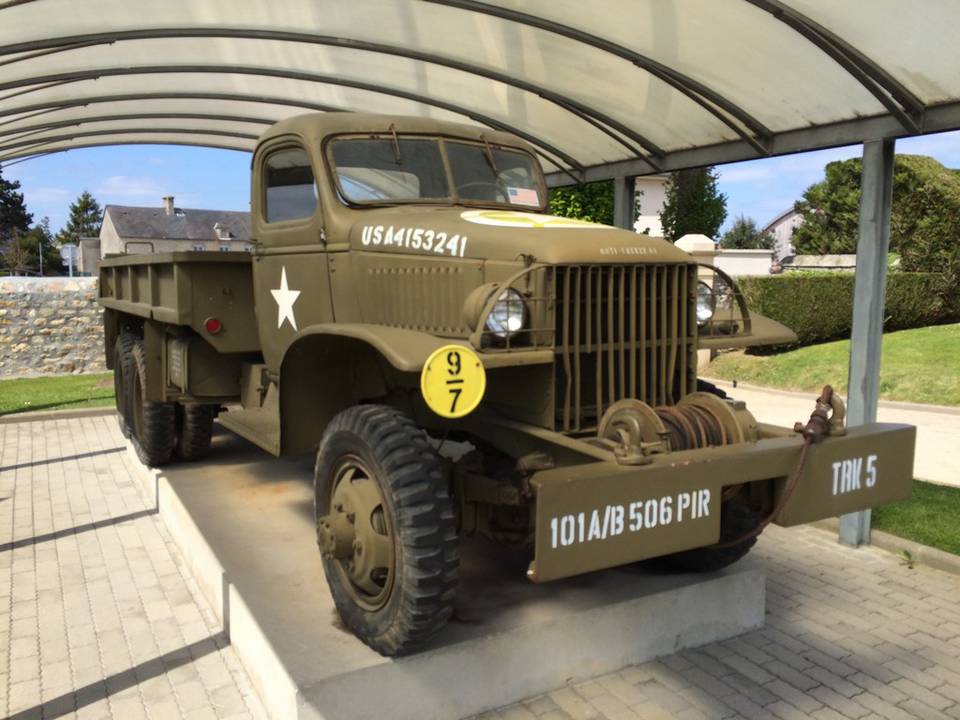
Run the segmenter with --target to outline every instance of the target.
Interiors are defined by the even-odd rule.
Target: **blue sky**
[[[86,188],[103,204],[159,206],[163,195],[173,194],[181,207],[247,210],[249,206],[249,155],[243,152],[176,146],[131,145],[105,148],[80,149],[27,161],[4,169],[4,178],[21,181],[27,205],[37,220],[47,215],[55,232],[66,222],[69,204]],[[728,227],[739,214],[754,218],[761,226],[792,205],[806,187],[822,178],[824,165],[833,160],[859,156],[860,146],[846,147],[720,166],[720,190],[728,196]],[[900,140],[897,144],[897,152],[930,155],[949,167],[960,168],[960,131]]]

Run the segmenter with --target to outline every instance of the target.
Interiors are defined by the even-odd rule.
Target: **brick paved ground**
[[[698,720],[704,718],[795,719],[838,720],[842,718],[881,720],[960,718],[960,577],[921,567],[910,570],[895,556],[873,548],[849,549],[838,545],[830,534],[809,527],[789,530],[774,527],[766,531],[754,552],[768,575],[766,628],[736,638],[629,668],[479,716],[484,720],[605,720]]]
[[[185,571],[167,533],[138,492],[131,475],[136,470],[111,417],[0,425],[0,714],[17,717],[150,718],[265,717],[236,658]],[[626,669],[481,716],[486,720],[644,719],[755,718],[865,719],[960,718],[960,578],[921,567],[911,570],[890,554],[870,548],[855,551],[838,546],[829,534],[810,528],[786,531],[774,527],[765,533],[754,553],[769,576],[767,627],[739,638]]]
[[[192,582],[161,522],[144,501],[132,479],[135,468],[123,450],[124,441],[111,417],[0,425],[0,716],[104,718],[264,718],[264,713],[237,658]]]

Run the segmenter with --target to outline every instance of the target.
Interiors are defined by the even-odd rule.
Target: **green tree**
[[[42,275],[58,275],[63,273],[64,268],[58,245],[50,228],[49,217],[44,217],[30,229],[27,233],[22,236],[22,241],[37,260],[38,270],[40,253],[42,249]]]
[[[762,233],[753,219],[741,215],[735,219],[733,226],[721,237],[720,246],[726,249],[772,249],[774,242],[774,237],[769,233]]]
[[[550,214],[604,224],[613,225],[615,220],[614,203],[614,189],[613,180],[608,181],[599,181],[572,186],[554,188],[550,192],[548,200],[548,210]],[[634,221],[640,215],[640,203],[643,195],[643,191],[636,191],[634,198]]]
[[[549,212],[555,215],[588,221],[612,225],[614,221],[614,190],[612,181],[600,181],[573,186],[553,188],[549,194],[548,206]]]
[[[21,184],[17,181],[9,181],[4,179],[0,168],[0,245],[12,240],[15,235],[28,232],[33,215],[27,212],[23,194],[18,191]]]
[[[949,221],[960,204],[960,173],[945,167],[934,159],[926,156],[897,155],[895,160],[891,217],[891,250],[897,252],[906,244],[906,255],[913,257],[907,263],[918,261],[918,256],[908,248],[914,243],[917,232],[934,224],[946,223],[947,237],[954,238],[960,229]],[[793,232],[792,243],[799,254],[855,253],[858,233],[862,161],[856,158],[829,163],[825,168],[825,179],[807,188],[794,208],[803,215],[804,222]]]
[[[81,237],[98,237],[103,216],[103,212],[99,204],[89,191],[84,190],[77,200],[71,204],[69,209],[70,213],[66,226],[57,233],[56,239],[59,245],[66,243],[77,243]]]
[[[718,174],[712,166],[678,171],[671,174],[666,187],[666,198],[660,216],[665,238],[673,242],[690,233],[702,234],[715,239],[726,217],[726,196],[717,190]]]

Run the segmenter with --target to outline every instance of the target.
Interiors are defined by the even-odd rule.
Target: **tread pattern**
[[[133,360],[132,355],[133,347],[136,342],[136,337],[129,332],[122,332],[115,342],[113,359],[115,400],[118,414],[118,423],[124,438],[130,438],[132,431],[130,421],[130,378]]]
[[[219,406],[214,404],[189,403],[178,405],[178,425],[176,454],[179,459],[186,461],[200,460],[209,453],[212,435],[214,419]]]
[[[382,471],[386,501],[393,511],[396,554],[393,592],[384,607],[373,613],[358,607],[343,588],[333,560],[324,558],[324,567],[337,608],[344,622],[363,642],[384,655],[403,655],[421,645],[445,625],[453,612],[459,573],[458,541],[453,506],[440,460],[430,443],[427,434],[402,412],[387,406],[363,405],[340,412],[328,425],[320,445],[315,472],[318,516],[326,513],[330,492],[331,476],[344,441],[359,442],[368,449],[366,460]]]
[[[728,567],[748,554],[757,541],[757,537],[753,537],[729,547],[718,547],[710,546],[693,549],[657,558],[653,561],[655,565],[674,572],[693,572],[702,573],[713,572]],[[744,504],[731,501],[724,504],[721,511],[721,532],[720,543],[731,541],[754,529],[760,521],[760,517]]]
[[[169,403],[144,401],[140,410],[142,414],[142,423],[139,434],[135,432],[131,434],[131,441],[138,456],[144,464],[153,467],[159,467],[169,462],[174,449],[176,437],[175,417],[175,404]],[[140,383],[141,397],[146,393],[146,362],[143,341],[138,339],[132,347],[133,371],[130,378],[131,383]],[[134,396],[130,391],[131,412],[137,412],[138,408],[133,408]]]

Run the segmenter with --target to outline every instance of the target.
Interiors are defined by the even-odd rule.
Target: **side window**
[[[317,191],[308,155],[302,148],[290,148],[275,152],[268,156],[264,165],[265,205],[265,220],[270,223],[306,218],[313,215],[317,207]]]

